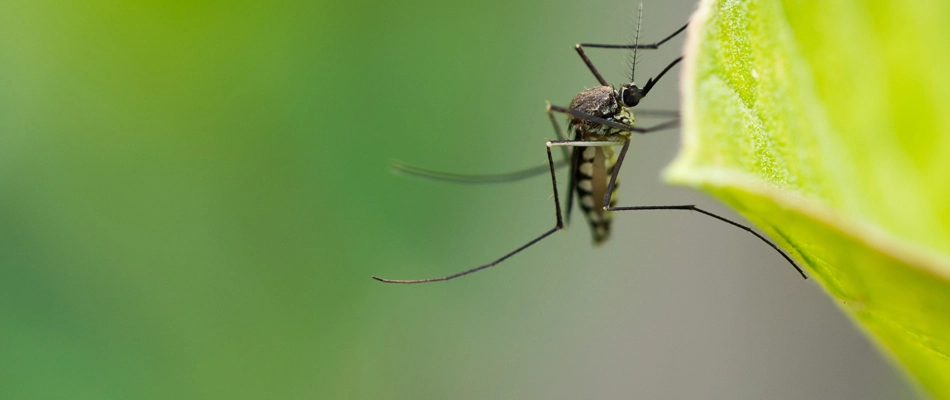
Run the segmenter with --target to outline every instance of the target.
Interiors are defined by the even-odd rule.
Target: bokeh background
[[[387,166],[392,159],[453,172],[503,172],[544,163],[544,139],[552,136],[543,101],[566,105],[579,90],[596,84],[572,49],[575,42],[628,42],[633,36],[634,1],[409,2],[86,1],[7,0],[0,3],[0,397],[14,399],[235,398],[338,399],[817,398],[878,399],[913,398],[913,391],[814,283],[800,280],[776,253],[742,231],[703,217],[675,211],[619,215],[612,241],[593,249],[585,224],[577,224],[493,269],[452,282],[412,286],[382,285],[368,277],[418,278],[442,275],[488,262],[553,226],[550,183],[543,177],[522,183],[471,187],[430,182],[394,175]],[[693,191],[663,186],[658,175],[677,151],[677,132],[637,137],[621,176],[620,203],[630,205],[695,203],[734,217],[731,211]],[[683,24],[695,6],[694,1],[644,1],[643,41],[657,40]],[[593,49],[589,53],[610,82],[623,84],[629,53]],[[641,53],[638,80],[644,81],[680,53],[681,37],[662,50]],[[677,109],[676,78],[662,80],[642,107]]]

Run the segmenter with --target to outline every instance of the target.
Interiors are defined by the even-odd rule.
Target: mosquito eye
[[[627,107],[633,107],[637,105],[642,97],[640,93],[639,89],[635,87],[628,87],[623,89],[621,95],[623,103]]]

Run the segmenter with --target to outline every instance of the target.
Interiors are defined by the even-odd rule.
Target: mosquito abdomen
[[[576,190],[580,206],[591,229],[592,239],[595,244],[604,243],[609,237],[611,232],[612,212],[603,209],[603,203],[612,170],[616,161],[613,151],[610,147],[585,147],[580,149],[573,171],[577,183]],[[616,200],[616,181],[615,189],[611,196],[610,205],[613,206]]]

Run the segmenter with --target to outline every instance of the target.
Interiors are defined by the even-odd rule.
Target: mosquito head
[[[572,101],[569,108],[593,116],[627,125],[633,125],[634,118],[620,92],[609,86],[601,86],[587,89],[579,93]],[[596,136],[606,136],[621,133],[621,131],[603,126],[595,122],[583,120],[578,118],[571,118],[569,124],[585,134],[583,139],[596,140]]]
[[[621,86],[620,95],[621,101],[626,108],[635,107],[639,102],[645,95],[644,91],[632,83]]]

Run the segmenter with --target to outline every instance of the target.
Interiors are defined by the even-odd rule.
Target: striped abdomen
[[[610,177],[616,161],[613,149],[609,147],[576,147],[572,168],[576,184],[575,188],[581,208],[591,228],[593,243],[598,244],[604,242],[610,237],[611,228],[612,212],[603,210],[603,203]],[[617,182],[609,203],[612,207],[615,203]]]

